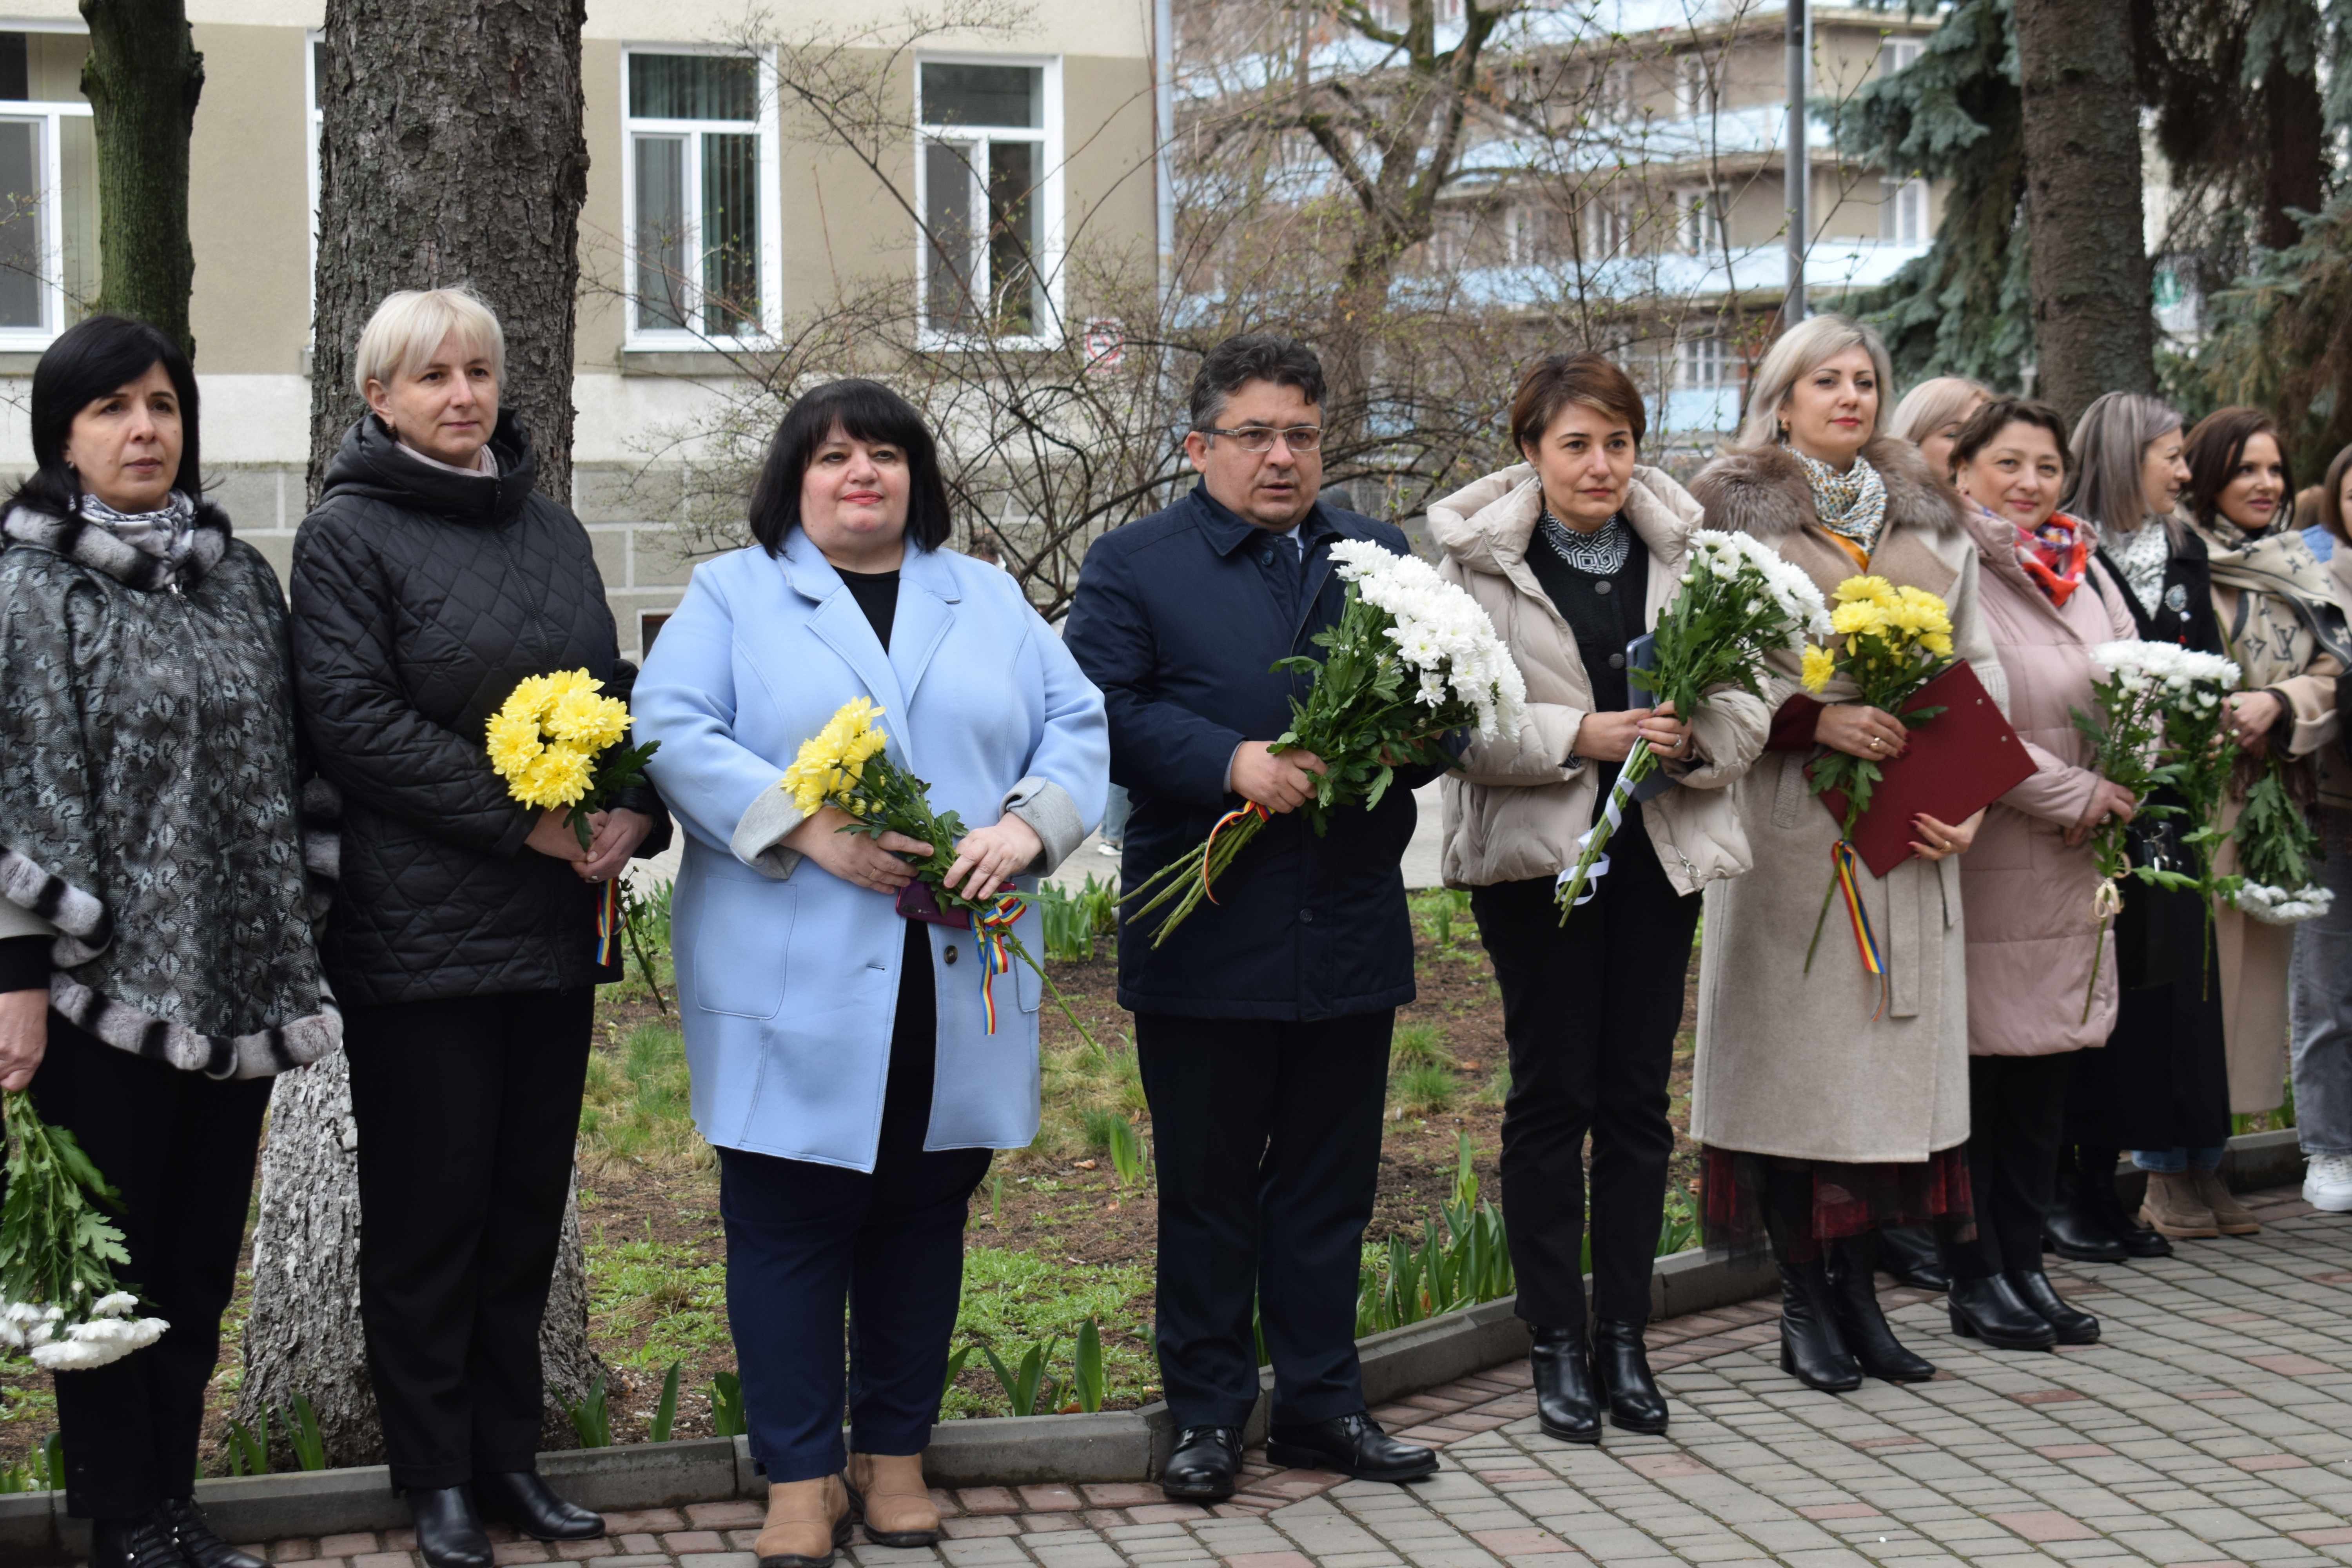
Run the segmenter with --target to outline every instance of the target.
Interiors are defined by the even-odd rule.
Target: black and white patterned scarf
[[[1609,577],[1622,570],[1634,542],[1633,531],[1622,511],[1612,516],[1599,530],[1586,535],[1567,528],[1549,510],[1548,504],[1539,502],[1538,533],[1560,558],[1575,570],[1593,576]]]
[[[1787,449],[1800,464],[1811,489],[1820,522],[1827,530],[1859,545],[1865,555],[1872,554],[1884,526],[1886,500],[1884,480],[1874,467],[1858,456],[1844,474],[1791,447]]]

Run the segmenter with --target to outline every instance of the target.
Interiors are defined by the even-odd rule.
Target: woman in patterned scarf
[[[2233,825],[2257,769],[2271,752],[2287,759],[2290,794],[2300,802],[2313,798],[2311,754],[2337,736],[2336,681],[2352,656],[2329,577],[2289,518],[2294,488],[2275,425],[2260,410],[2228,406],[2208,416],[2190,432],[2184,453],[2192,474],[2184,506],[2209,552],[2213,610],[2225,651],[2242,670],[2241,690],[2231,698],[2231,728],[2242,755],[2222,825]],[[2284,1100],[2292,928],[2258,922],[2225,905],[2217,910],[2214,931],[2229,1065],[2229,1110],[2234,1113],[2268,1112]],[[2147,1216],[2169,1235],[2252,1234],[2260,1226],[2215,1175],[2219,1149],[2141,1150],[2137,1160],[2152,1173]],[[2236,869],[2235,847],[2225,847],[2216,869],[2225,875]]]

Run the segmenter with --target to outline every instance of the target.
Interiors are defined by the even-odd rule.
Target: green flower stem
[[[1561,909],[1560,924],[1564,925],[1591,879],[1591,868],[1597,863],[1614,833],[1607,816],[1608,801],[1629,797],[1634,786],[1656,770],[1657,757],[1645,742],[1635,747],[1599,812],[1588,840],[1580,850],[1569,884],[1556,890],[1556,900]]]

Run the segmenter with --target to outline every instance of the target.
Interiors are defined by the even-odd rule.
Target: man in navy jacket
[[[1159,1169],[1158,1350],[1180,1437],[1162,1483],[1171,1496],[1211,1500],[1231,1495],[1259,1378],[1252,1323],[1256,1304],[1276,1376],[1270,1454],[1276,1463],[1399,1481],[1433,1473],[1434,1454],[1385,1435],[1366,1411],[1353,1338],[1360,1242],[1373,1208],[1393,1010],[1414,996],[1412,933],[1399,865],[1416,819],[1410,791],[1433,773],[1404,769],[1376,809],[1338,809],[1318,838],[1299,812],[1323,763],[1305,752],[1270,752],[1311,680],[1269,668],[1338,620],[1345,595],[1328,552],[1334,542],[1369,539],[1402,554],[1409,546],[1395,527],[1318,503],[1322,371],[1312,351],[1288,338],[1255,333],[1224,341],[1207,354],[1192,389],[1188,455],[1202,479],[1178,505],[1107,534],[1088,551],[1065,633],[1066,645],[1108,701],[1113,779],[1132,794],[1122,868],[1129,888],[1199,847],[1221,815],[1255,800],[1272,818],[1165,946],[1150,943],[1158,914],[1120,933],[1119,1002],[1132,1011]]]

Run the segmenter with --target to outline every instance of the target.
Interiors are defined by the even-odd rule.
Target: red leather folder
[[[1946,710],[1909,731],[1909,744],[1899,759],[1880,764],[1883,776],[1871,792],[1870,804],[1853,829],[1853,847],[1874,876],[1885,877],[1913,854],[1910,845],[1918,836],[1912,819],[1921,813],[1955,826],[2000,798],[2037,771],[2024,746],[1969,666],[1962,661],[1924,685],[1906,705],[1906,711],[1940,706]],[[1842,825],[1849,802],[1842,791],[1825,790],[1817,797]]]

